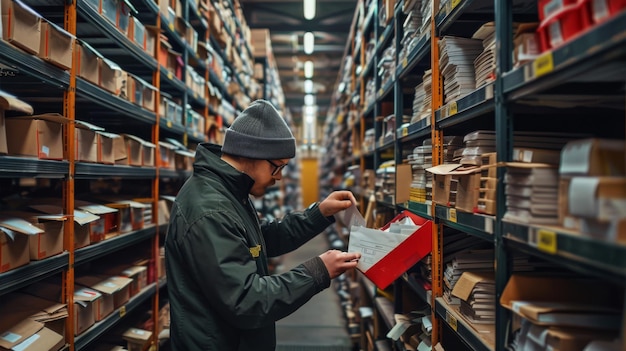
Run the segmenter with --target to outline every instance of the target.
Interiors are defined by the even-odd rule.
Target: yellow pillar
[[[314,202],[319,200],[319,180],[318,159],[309,157],[307,158],[301,158],[301,170],[300,185],[302,193],[302,203],[305,207]]]

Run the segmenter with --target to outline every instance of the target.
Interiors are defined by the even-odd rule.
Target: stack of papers
[[[421,85],[423,89],[424,96],[422,100],[422,105],[419,110],[415,110],[414,106],[414,116],[411,121],[412,124],[423,119],[431,117],[432,105],[431,107],[432,99],[432,94],[431,90],[432,84],[432,71],[430,70],[426,70],[423,76],[422,83]],[[417,90],[416,93],[417,96]],[[419,111],[419,113],[416,112]]]
[[[391,197],[392,204],[394,202],[395,194],[395,167],[381,167],[376,170],[375,192],[377,200],[381,201],[387,197]]]
[[[478,88],[486,84],[495,80],[495,74],[496,64],[495,51],[496,47],[495,40],[495,26],[494,22],[490,22],[483,25],[472,37],[473,39],[482,40],[483,49],[482,53],[474,60],[475,76],[475,86]]]
[[[503,219],[526,224],[538,224],[545,225],[558,224],[558,184],[559,180],[557,168],[549,164],[529,163],[508,163],[505,177],[506,211]]]
[[[474,61],[479,54],[483,51],[482,42],[481,40],[472,39],[459,37],[445,36],[439,43],[440,56],[439,65],[443,78],[444,94],[445,98],[444,103],[448,103],[466,95],[475,90],[475,82]]]
[[[426,92],[424,89],[424,83],[422,82],[415,87],[415,91],[412,108],[413,114],[410,123],[412,124],[417,122],[426,117],[422,117],[422,111],[424,108],[424,100],[426,97]]]
[[[411,193],[410,200],[423,203],[429,200],[432,200],[432,173],[424,171],[426,169],[432,167],[432,147],[429,145],[426,146],[422,145],[413,149],[413,153],[407,156],[408,163],[411,165],[412,170]]]
[[[495,323],[495,283],[493,271],[490,272],[464,272],[452,291],[452,295],[459,298],[461,301],[460,312],[471,324],[491,324]]]

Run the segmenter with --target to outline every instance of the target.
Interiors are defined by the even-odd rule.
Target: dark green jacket
[[[193,174],[180,191],[173,206],[165,244],[167,284],[171,310],[171,342],[175,351],[211,351],[276,350],[275,322],[295,311],[312,297],[330,285],[330,278],[321,258],[315,257],[289,271],[279,274],[269,275],[267,258],[282,255],[297,248],[331,225],[331,220],[323,216],[315,204],[303,212],[292,212],[280,221],[260,222],[249,198],[253,180],[219,158],[220,149],[217,145],[202,144],[197,148]]]

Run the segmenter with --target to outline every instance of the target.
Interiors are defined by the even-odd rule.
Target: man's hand
[[[352,192],[348,191],[334,191],[325,199],[319,204],[319,208],[322,214],[326,217],[332,216],[336,213],[349,208],[352,204],[356,204],[356,200]]]
[[[361,255],[360,253],[354,253],[344,252],[337,250],[329,250],[319,256],[324,263],[328,271],[330,278],[333,279],[350,269],[352,269],[356,267]]]

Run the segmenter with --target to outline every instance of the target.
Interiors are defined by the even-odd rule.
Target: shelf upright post
[[[159,142],[160,136],[160,83],[161,79],[160,68],[160,63],[157,62],[157,66],[153,73],[153,80],[152,84],[156,87],[155,121],[152,132],[152,142],[156,145],[155,150],[155,156],[156,174],[153,183],[152,195],[153,199],[152,208],[152,218],[153,224],[157,224],[159,216],[158,211],[160,173],[161,161]],[[157,282],[157,287],[153,297],[152,318],[154,329],[151,343],[158,348],[159,297],[158,278],[158,274],[155,274]],[[156,225],[156,232],[151,241],[151,258],[150,262],[154,272],[158,272],[159,250],[159,241],[160,235],[159,230],[159,226]],[[156,28],[161,28],[161,11],[156,17]],[[160,51],[161,41],[157,38],[155,45],[157,54]]]
[[[374,21],[373,25],[374,37],[376,41],[373,58],[374,62],[374,67],[373,72],[375,83],[375,98],[373,109],[373,124],[375,133],[374,150],[375,149],[373,163],[374,171],[381,163],[380,150],[378,150],[378,141],[381,134],[381,122],[377,121],[378,116],[382,109],[378,101],[378,94],[381,88],[381,79],[377,72],[379,62],[381,61],[378,52],[378,46],[380,43],[380,35],[384,32],[384,28],[381,28],[378,19],[380,8],[380,0],[376,2],[376,6],[372,20]]]
[[[503,74],[511,70],[512,66],[512,26],[513,20],[511,3],[507,1],[495,1],[496,45],[496,53],[495,108],[495,119],[497,163],[511,161],[513,142],[513,119],[504,92],[504,83]],[[503,242],[503,228],[502,221],[505,211],[505,203],[504,184],[505,168],[497,167],[497,184],[496,203],[497,201],[495,236],[495,267],[496,301],[499,301],[511,273],[511,263],[506,249]],[[506,346],[506,340],[510,330],[510,312],[496,302],[496,350],[504,350]]]
[[[435,18],[439,7],[439,0],[433,0],[430,26],[431,36],[431,67],[432,81],[431,94],[432,98],[431,105],[431,128],[432,150],[432,165],[434,166],[442,164],[442,152],[443,132],[436,127],[435,111],[443,105],[443,88],[441,74],[439,68],[439,52],[438,43],[439,41]],[[438,222],[435,217],[432,227],[432,262],[431,285],[431,319],[433,324],[432,328],[431,341],[432,345],[436,345],[440,340],[441,329],[442,325],[435,311],[436,302],[436,298],[443,296],[442,279],[443,267],[442,269],[443,253],[443,225]],[[433,214],[435,213],[434,208],[435,204],[433,203]]]
[[[75,123],[70,123],[66,126],[65,154],[69,164],[69,171],[67,179],[63,182],[63,197],[64,211],[69,217],[64,226],[64,248],[69,254],[68,270],[63,274],[63,282],[62,289],[69,316],[66,320],[65,337],[69,345],[69,350],[74,351],[74,325],[73,321],[74,313],[74,304],[73,300],[74,288],[74,271],[75,249],[73,217],[75,204],[74,200],[75,190]],[[63,115],[72,122],[75,120],[76,82],[78,56],[76,46],[76,41],[74,41],[72,52],[72,63],[69,73],[69,88],[64,92],[63,101]],[[64,26],[66,31],[75,37],[77,32],[77,18],[76,1],[67,1],[64,6]]]

